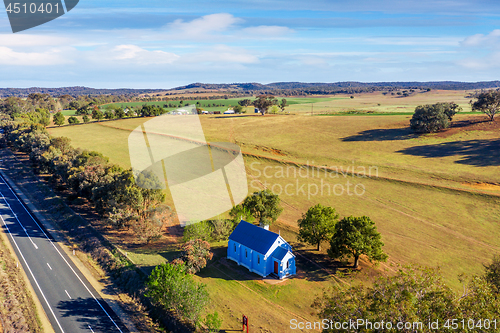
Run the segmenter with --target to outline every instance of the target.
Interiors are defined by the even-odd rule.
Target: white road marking
[[[52,269],[51,267],[48,262],[47,265],[48,266],[51,271]]]
[[[72,299],[68,292],[67,291],[66,289],[65,291],[66,293],[70,299]]]
[[[1,215],[0,214],[0,218],[4,224],[11,238],[19,252],[31,275],[40,292],[55,320],[61,331],[61,332],[65,333],[61,326],[54,313],[43,292],[36,279],[19,247],[12,234],[8,226]]]
[[[94,333],[94,332],[90,325],[88,325],[89,328],[92,333]]]
[[[0,192],[1,195],[3,199],[9,208],[12,212],[18,222],[27,236],[30,241],[35,248],[36,249],[38,249],[38,247],[31,238],[28,233],[26,229],[22,223],[20,221],[17,216],[17,214],[15,214],[10,205],[7,201],[5,197],[4,198],[3,193]]]
[[[54,248],[72,271],[80,282],[94,299],[107,316],[115,326],[119,332],[123,333],[122,331],[106,310],[104,308],[97,298],[94,295],[68,262],[66,259],[48,236],[28,210],[23,202],[19,198],[15,192],[13,191],[11,187],[6,181],[1,174],[0,177],[5,184],[6,184],[10,191],[21,205],[47,239]],[[0,191],[0,193],[3,198],[3,194]],[[9,204],[9,208],[12,210]]]

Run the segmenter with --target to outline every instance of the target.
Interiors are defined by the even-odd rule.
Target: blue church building
[[[280,235],[247,222],[242,220],[235,229],[229,238],[227,254],[228,258],[256,273],[263,277],[273,274],[280,279],[296,274],[295,260],[295,256],[292,252],[292,248]]]

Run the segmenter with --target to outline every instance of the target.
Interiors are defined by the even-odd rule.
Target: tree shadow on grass
[[[169,250],[171,251],[167,251],[157,252],[157,253],[164,258],[169,262],[181,257],[183,252],[182,250]]]
[[[353,269],[351,262],[335,260],[329,257],[326,253],[322,252],[308,251],[304,249],[300,250],[295,249],[297,270],[303,278],[309,281],[325,281],[331,278],[333,273],[334,276],[339,272],[345,273]]]
[[[240,281],[259,280],[263,278],[257,274],[250,271],[243,266],[239,266],[238,264],[231,260],[225,258],[221,258],[215,261],[213,259],[208,265],[197,274],[198,275],[205,278],[209,277],[209,278],[226,280],[231,281]]]
[[[429,158],[438,158],[456,156],[461,158],[454,163],[464,164],[481,167],[494,166],[500,166],[500,139],[493,140],[473,140],[448,142],[435,145],[429,145],[410,147],[397,151],[398,153]]]
[[[343,138],[342,141],[346,142],[363,141],[389,141],[406,140],[418,137],[418,135],[412,132],[410,128],[406,128],[384,129],[377,129],[362,131],[355,135]]]
[[[320,266],[311,261],[308,260],[302,256],[296,256],[296,260],[297,276],[306,280],[309,281],[319,282],[328,280],[331,276],[328,271],[324,269]],[[337,269],[333,268],[334,269],[329,269],[329,271],[335,273]]]
[[[218,246],[211,249],[213,255],[213,259],[207,263],[207,267],[201,270],[198,274],[203,277],[208,277],[221,279],[226,280],[246,281],[251,280],[257,280],[261,279],[261,276],[248,270],[246,267],[238,265],[237,263],[227,258],[227,246]]]
[[[469,127],[473,125],[480,124],[485,124],[489,123],[489,120],[486,118],[481,118],[483,117],[479,118],[475,118],[462,120],[452,122],[450,127],[453,128],[465,128]]]
[[[158,255],[162,257],[168,262],[170,263],[176,259],[181,257],[182,255],[182,251],[180,250],[158,251],[152,250],[150,251],[137,251],[137,253],[148,254],[153,254]],[[156,265],[140,265],[141,270],[147,275],[149,276],[149,275],[157,265],[161,264],[159,263]]]
[[[211,250],[214,255],[212,260],[207,263],[207,266],[197,273],[198,276],[227,280],[245,281],[246,280],[259,280],[261,277],[245,268],[244,266],[240,266],[233,261],[226,258],[227,251],[227,247],[213,247]],[[156,253],[165,258],[167,262],[171,262],[175,259],[181,257],[183,251],[179,250],[172,251],[158,252]],[[149,275],[156,266],[142,266],[141,270]]]

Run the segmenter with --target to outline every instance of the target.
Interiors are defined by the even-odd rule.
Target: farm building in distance
[[[295,256],[292,252],[292,248],[280,235],[247,222],[242,220],[238,225],[229,238],[227,254],[228,258],[256,273],[263,277],[270,275],[274,275],[280,279],[296,274],[295,260]]]

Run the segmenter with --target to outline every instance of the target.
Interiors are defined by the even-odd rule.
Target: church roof
[[[275,233],[252,224],[242,220],[235,229],[232,233],[229,238],[231,240],[247,247],[257,252],[265,255],[269,250],[275,242],[278,239],[279,235]]]

